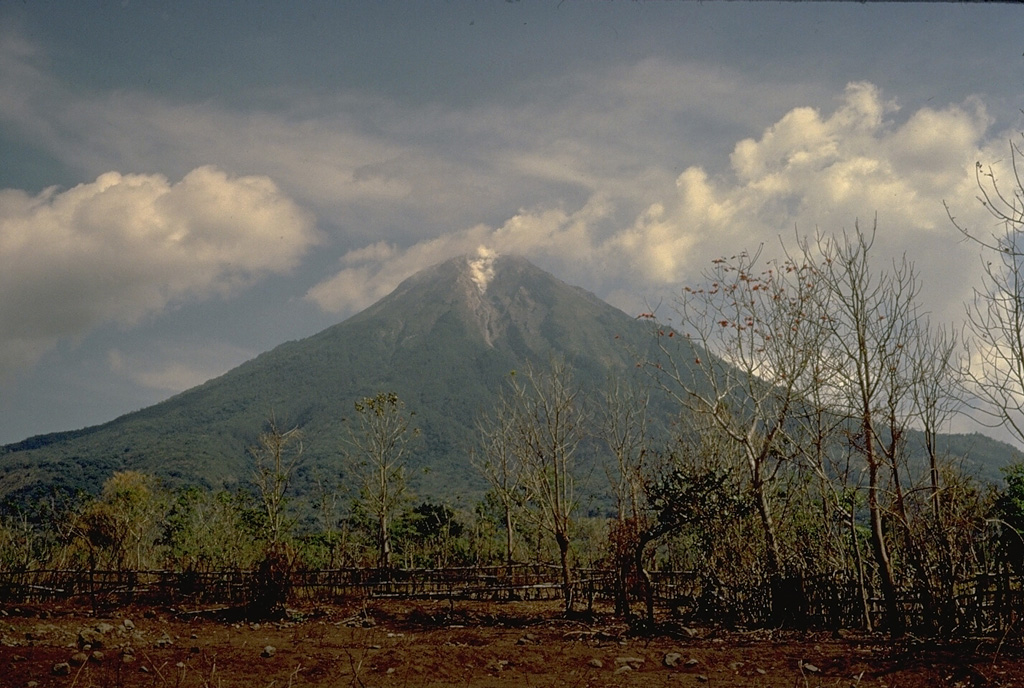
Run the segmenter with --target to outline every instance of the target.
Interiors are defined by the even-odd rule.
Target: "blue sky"
[[[687,2],[0,2],[0,442],[103,422],[202,382],[284,341],[308,336],[363,309],[418,269],[479,247],[520,255],[631,312],[667,299],[718,255],[777,244],[797,231],[837,231],[878,215],[878,252],[913,257],[922,276],[925,303],[937,319],[958,320],[981,265],[975,248],[961,243],[941,204],[945,199],[972,228],[992,225],[974,198],[974,164],[1006,165],[1010,140],[1024,130],[1024,14],[1013,5]]]

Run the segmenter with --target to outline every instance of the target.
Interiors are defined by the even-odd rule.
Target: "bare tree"
[[[340,488],[331,479],[321,475],[318,471],[314,471],[315,497],[314,503],[319,524],[328,551],[327,568],[332,569],[336,568],[339,556],[344,557],[348,532],[348,523],[339,532],[339,504],[341,500]]]
[[[522,468],[515,444],[517,440],[515,408],[507,396],[500,399],[498,408],[492,416],[484,416],[478,419],[478,429],[482,444],[481,455],[473,454],[471,460],[474,466],[484,477],[491,486],[492,491],[501,506],[505,532],[504,558],[507,566],[511,567],[514,561],[516,522],[516,512],[521,506],[522,496]]]
[[[968,326],[974,338],[971,364],[968,373],[972,393],[981,401],[979,410],[990,418],[992,427],[1001,426],[1020,442],[1024,442],[1024,269],[1024,181],[1018,169],[1018,162],[1024,155],[1019,145],[1011,142],[1011,174],[1009,187],[1002,185],[991,167],[985,168],[980,162],[975,165],[980,202],[996,221],[1001,230],[991,234],[965,225],[956,219],[946,204],[950,219],[962,234],[982,247],[985,252],[983,263],[984,275],[982,285],[974,290],[973,300],[967,305]]]
[[[610,524],[609,540],[615,565],[615,600],[616,612],[626,616],[630,615],[628,589],[629,575],[634,566],[635,556],[634,552],[644,528],[645,484],[647,480],[646,462],[649,452],[649,429],[648,409],[650,398],[649,391],[636,381],[613,377],[604,396],[604,402],[598,425],[598,434],[608,447],[612,460],[606,467],[606,473],[616,504],[616,520]]]
[[[645,478],[645,461],[649,452],[649,437],[650,425],[648,415],[650,392],[636,381],[612,378],[606,391],[598,425],[599,436],[607,445],[614,463],[606,467],[606,472],[616,504],[617,519],[622,522],[630,518],[636,519],[639,515]]]
[[[572,579],[569,558],[571,529],[576,508],[575,485],[576,454],[584,433],[585,417],[580,405],[580,393],[573,381],[570,369],[564,361],[553,360],[549,371],[541,372],[529,367],[523,375],[513,374],[505,406],[512,418],[513,446],[522,469],[522,480],[527,497],[537,508],[529,513],[535,514],[539,526],[553,536],[558,548],[566,612],[571,611],[573,603]]]
[[[658,329],[664,357],[654,368],[663,386],[684,407],[707,418],[742,451],[766,549],[766,570],[772,592],[772,610],[777,622],[784,619],[788,602],[782,599],[786,565],[775,522],[774,487],[779,471],[799,457],[800,446],[791,435],[816,383],[815,366],[820,357],[826,333],[821,300],[817,298],[817,277],[811,262],[776,261],[761,265],[757,254],[742,253],[731,258],[715,260],[698,288],[686,287],[674,305],[684,342],[676,348],[668,344],[677,336],[673,330]]]
[[[844,232],[841,237],[818,237],[816,244],[823,310],[831,333],[826,354],[837,371],[832,386],[835,409],[851,420],[850,442],[863,459],[868,473],[867,505],[870,519],[872,547],[885,601],[888,626],[895,635],[902,632],[903,620],[898,607],[895,568],[891,558],[890,530],[884,522],[887,510],[886,487],[892,491],[891,502],[901,525],[906,527],[907,517],[900,473],[905,451],[905,437],[912,411],[911,392],[910,347],[919,335],[920,320],[915,301],[919,285],[912,265],[904,258],[894,261],[892,270],[876,272],[869,258],[875,232],[866,235],[857,224],[852,235]],[[814,258],[806,242],[803,249],[809,261]]]
[[[359,500],[376,524],[376,539],[379,567],[385,569],[391,568],[392,543],[390,533],[392,522],[406,498],[405,460],[408,452],[409,442],[419,431],[411,427],[412,414],[406,411],[404,402],[393,392],[383,392],[356,402],[357,423],[347,440],[347,451],[360,482]]]
[[[914,415],[921,429],[929,464],[929,498],[933,518],[941,531],[940,491],[941,487],[940,472],[942,458],[938,443],[938,435],[943,428],[959,410],[962,400],[965,366],[960,356],[960,338],[956,328],[935,329],[926,317],[918,334],[910,343],[911,388]]]
[[[285,507],[288,487],[303,453],[303,448],[300,431],[296,428],[282,432],[278,427],[275,419],[272,415],[267,422],[267,428],[258,436],[258,444],[250,448],[249,452],[253,460],[253,480],[259,492],[266,513],[266,534],[268,543],[274,545],[281,541],[287,530]]]

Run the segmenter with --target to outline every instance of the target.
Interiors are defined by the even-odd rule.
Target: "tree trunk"
[[[873,439],[869,433],[867,437],[869,473],[869,489],[868,500],[874,556],[879,569],[889,631],[893,636],[901,636],[903,632],[903,625],[899,609],[895,583],[885,537],[881,506],[878,499],[879,488],[879,465],[871,446]]]
[[[506,550],[505,554],[506,564],[510,573],[513,562],[513,525],[512,510],[510,506],[506,504],[504,508],[505,514],[506,540]]]
[[[785,602],[786,595],[781,594],[783,587],[782,557],[775,531],[775,527],[768,496],[765,490],[760,470],[760,461],[752,458],[753,477],[752,486],[755,492],[758,514],[761,522],[768,554],[768,567],[770,598],[769,603],[769,613],[772,625],[778,626],[782,624],[789,611]]]
[[[936,456],[935,441],[931,432],[925,432],[926,448],[929,455],[930,497],[933,518],[940,532],[944,532],[942,528],[942,516],[940,502],[940,486],[938,461]]]
[[[654,596],[653,583],[649,573],[644,566],[644,552],[647,545],[655,538],[650,533],[641,535],[634,551],[634,564],[643,586],[646,620],[649,628],[653,628],[655,622],[654,609]]]
[[[391,543],[389,533],[387,516],[383,513],[379,515],[378,523],[379,557],[378,566],[382,569],[391,569]]]
[[[850,525],[851,543],[853,548],[863,615],[865,626],[865,630],[869,633],[873,632],[873,623],[870,612],[869,598],[865,578],[865,572],[856,530],[856,510],[851,503],[850,514]]]
[[[629,590],[629,578],[633,563],[632,543],[636,536],[636,519],[627,520],[620,511],[619,518],[610,526],[609,537],[609,546],[612,553],[615,573],[614,584],[614,602],[616,615],[628,619],[630,615]]]
[[[569,538],[564,532],[556,532],[556,539],[559,549],[562,577],[563,593],[565,605],[565,611],[567,614],[571,612],[573,607],[573,595],[571,581],[571,574],[568,560]]]

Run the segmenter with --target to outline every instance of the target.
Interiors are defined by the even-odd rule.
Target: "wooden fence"
[[[561,599],[563,592],[559,567],[541,564],[507,566],[387,570],[363,568],[291,571],[288,580],[289,598],[297,603],[328,602],[351,597],[375,598],[522,601]],[[107,607],[131,603],[189,605],[241,605],[251,600],[257,573],[249,570],[182,571],[154,570],[130,571],[31,570],[27,571],[0,571],[0,604],[27,604],[52,601],[69,601]],[[937,632],[986,634],[1016,630],[1024,612],[1024,581],[1021,577],[986,575],[959,584],[947,599],[927,603],[907,590],[900,596],[900,609],[908,628],[931,628]],[[768,586],[730,588],[686,571],[652,571],[653,596],[663,618],[666,612],[684,620],[739,626],[761,626],[772,622]],[[863,628],[865,608],[876,628],[884,620],[884,605],[875,591],[869,590],[866,602],[855,580],[838,575],[788,579],[785,589],[775,591],[775,601],[785,604],[789,617],[785,623],[812,628]],[[581,605],[615,599],[615,574],[609,569],[574,569],[573,596]],[[640,589],[630,590],[639,607]]]
[[[554,565],[524,565],[479,567],[458,567],[439,569],[393,569],[351,568],[324,570],[292,570],[289,575],[288,585],[291,596],[297,600],[321,601],[354,596],[381,598],[425,598],[496,600],[548,600],[561,598],[563,594],[559,568]],[[120,603],[135,602],[172,603],[180,602],[236,604],[245,602],[256,584],[256,571],[247,570],[186,571],[152,570],[132,571],[33,570],[21,572],[0,571],[0,603],[25,603],[60,599],[101,598]],[[573,594],[580,599],[609,597],[612,589],[612,572],[593,569],[574,569]]]

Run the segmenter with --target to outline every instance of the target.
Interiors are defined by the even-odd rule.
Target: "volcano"
[[[193,484],[213,489],[231,488],[247,479],[252,469],[248,451],[271,416],[281,429],[301,428],[305,452],[295,486],[299,494],[319,477],[341,475],[344,438],[357,400],[383,391],[396,392],[404,402],[420,432],[410,459],[411,484],[419,496],[454,500],[481,492],[482,482],[468,461],[480,415],[492,411],[511,371],[546,367],[556,358],[567,362],[586,397],[601,392],[611,376],[635,374],[640,358],[655,347],[650,325],[614,308],[587,291],[568,285],[519,256],[455,256],[408,278],[389,295],[358,314],[311,337],[283,344],[216,378],[152,406],[98,426],[34,437],[0,449],[0,497],[24,499],[54,488],[95,492],[112,471],[133,470],[154,474],[170,485]]]
[[[233,489],[249,480],[253,468],[249,451],[271,417],[281,430],[300,428],[305,452],[293,484],[293,494],[300,497],[324,482],[351,488],[342,453],[356,401],[383,392],[394,392],[403,400],[420,434],[410,448],[409,483],[417,497],[470,506],[485,490],[484,480],[471,466],[470,455],[477,442],[477,423],[482,414],[493,413],[512,372],[530,367],[542,371],[557,359],[568,363],[584,400],[597,401],[612,380],[639,374],[638,365],[664,356],[649,320],[630,316],[582,289],[567,284],[518,256],[458,256],[411,276],[386,297],[356,315],[313,336],[283,344],[210,381],[147,408],[94,427],[39,436],[0,448],[0,500],[21,504],[59,490],[96,492],[113,471],[135,470],[155,475],[170,486],[195,485],[211,489]],[[1000,481],[999,467],[1015,457],[1013,448],[984,435],[942,435],[943,449],[968,472],[991,483]],[[680,411],[655,384],[651,388],[651,417],[667,420]],[[683,337],[675,337],[673,355],[683,364],[707,353],[694,351]],[[603,471],[592,457],[582,456],[584,472],[603,485]],[[907,441],[921,444],[913,431]]]

